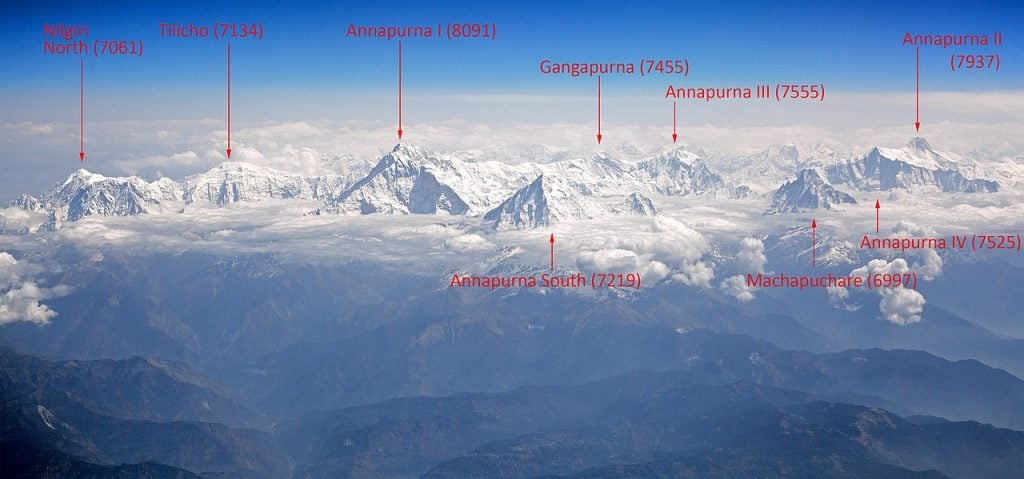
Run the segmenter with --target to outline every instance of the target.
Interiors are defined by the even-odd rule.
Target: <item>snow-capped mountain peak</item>
[[[418,146],[400,143],[395,145],[390,152],[383,156],[374,169],[381,168],[392,168],[396,170],[408,172],[413,174],[428,161],[428,155]]]
[[[205,172],[187,178],[184,184],[182,197],[189,203],[207,203],[220,206],[240,202],[257,201],[267,199],[285,199],[296,198],[311,199],[318,196],[315,186],[316,180],[311,181],[300,175],[288,173],[272,168],[241,162],[224,162]]]
[[[746,196],[750,191],[744,187],[732,188],[717,174],[711,171],[706,162],[697,154],[685,148],[673,148],[673,149],[637,164],[635,169],[636,175],[645,181],[652,182],[654,189],[660,193],[670,195],[705,194],[718,197],[739,197]]]
[[[909,150],[914,151],[930,152],[933,151],[930,144],[922,137],[916,137],[907,142],[906,148]]]
[[[885,157],[890,159],[904,162],[910,165],[931,170],[947,169],[956,170],[958,165],[956,160],[949,154],[936,152],[924,138],[919,137],[915,137],[908,142],[903,148],[888,148],[880,147],[874,148]]]
[[[491,222],[496,229],[520,229],[531,228],[550,224],[556,221],[594,219],[604,212],[602,208],[586,199],[570,185],[564,181],[542,174],[529,184],[520,189],[498,206],[485,214],[484,219]]]
[[[863,191],[888,191],[896,189],[911,191],[918,189],[932,189],[944,192],[994,192],[998,190],[999,184],[990,180],[969,178],[961,171],[960,164],[955,155],[935,152],[924,138],[913,138],[904,148],[893,148],[875,147],[864,155],[830,165],[825,170],[827,178],[834,184],[844,184]]]
[[[778,214],[790,212],[797,212],[809,209],[833,209],[833,205],[847,203],[857,203],[853,197],[837,190],[822,178],[815,169],[805,169],[800,171],[795,179],[784,184],[773,194],[771,204],[765,214]]]
[[[410,214],[410,203],[414,186],[428,160],[427,155],[419,148],[405,144],[399,144],[382,157],[366,176],[359,180],[328,203],[320,212],[369,214],[373,213],[396,214]],[[456,203],[465,204],[460,199]],[[431,177],[435,182],[437,177]]]
[[[77,182],[89,184],[100,182],[106,179],[104,175],[96,173],[93,173],[83,168],[80,168],[69,175],[67,179],[64,182],[65,185]]]
[[[629,194],[620,206],[615,210],[621,213],[645,216],[652,216],[656,215],[658,210],[650,198],[638,192],[634,192]]]
[[[40,199],[42,207],[52,211],[55,219],[74,221],[89,215],[114,216],[126,216],[144,213],[157,209],[162,202],[179,199],[174,188],[165,181],[158,184],[151,184],[136,176],[124,177],[108,177],[80,169],[69,175],[66,179],[44,194]]]

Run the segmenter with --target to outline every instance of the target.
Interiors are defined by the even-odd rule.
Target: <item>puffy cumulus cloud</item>
[[[19,261],[7,252],[0,252],[0,310],[0,325],[21,321],[25,321],[40,324],[48,324],[51,318],[57,315],[56,311],[40,303],[44,300],[65,295],[71,291],[65,286],[59,286],[52,288],[39,287],[29,276],[40,271],[39,267],[30,263]]]
[[[653,260],[651,254],[640,254],[626,249],[613,248],[599,250],[583,251],[579,253],[576,260],[577,266],[582,272],[628,273],[633,272],[639,273],[642,279],[650,284],[659,281],[667,276],[670,272],[670,268],[662,262]]]
[[[900,287],[901,288],[890,288],[881,293],[882,297],[880,304],[880,311],[885,319],[895,324],[902,325],[914,324],[921,321],[921,315],[925,301],[924,297],[917,291]]]
[[[763,273],[766,260],[765,249],[762,241],[756,238],[746,237],[741,240],[736,258],[736,268],[741,274],[726,278],[720,285],[721,290],[743,302],[748,302],[755,298],[754,290],[747,286],[744,274]]]
[[[697,262],[708,250],[710,246],[709,240],[702,234],[678,220],[666,217],[654,217],[649,226],[649,231],[654,234],[648,241],[647,249],[659,257],[671,262],[679,262],[692,265]]]
[[[910,269],[905,259],[901,258],[897,258],[890,262],[883,259],[875,259],[870,261],[867,265],[854,269],[850,275],[866,277],[869,274],[903,274],[909,272]]]
[[[826,288],[830,304],[835,308],[850,311],[854,311],[859,309],[859,306],[847,303],[850,295],[848,290],[846,288],[838,287],[830,287]]]
[[[53,297],[52,290],[42,288],[31,282],[26,282],[8,289],[0,296],[0,325],[6,324],[18,321],[25,321],[40,324],[48,324],[51,318],[56,316],[56,312],[47,306],[40,303],[40,301]]]
[[[710,247],[710,242],[704,235],[677,220],[666,217],[655,217],[632,232],[609,235],[596,235],[582,242],[578,248],[581,252],[577,258],[577,266],[586,271],[639,272],[649,285],[674,273],[673,279],[693,286],[706,286],[715,277],[711,265],[701,260]]]
[[[742,275],[735,275],[725,279],[720,285],[720,288],[726,293],[743,302],[749,302],[755,298],[753,291],[753,289],[747,286],[745,277]]]
[[[757,272],[762,272],[767,259],[766,258],[764,244],[760,239],[748,237],[742,239],[740,243],[740,248],[736,258],[736,265],[738,270],[752,273]]]
[[[608,272],[621,273],[635,270],[637,266],[637,255],[633,250],[617,249],[605,249],[593,251],[582,251],[577,257],[577,264],[580,269],[587,272]]]
[[[924,280],[928,281],[932,281],[941,275],[943,271],[943,261],[934,249],[929,249],[922,252],[920,261],[914,263],[913,267],[916,272],[921,275]]]
[[[20,262],[14,258],[14,256],[6,252],[0,252],[0,288],[9,288],[13,285],[20,282],[22,277],[34,274],[39,270],[36,266],[25,262]]]
[[[943,261],[936,251],[932,249],[926,249],[921,251],[919,260],[915,261],[910,269],[914,271],[927,281],[932,281],[943,274]],[[937,232],[931,228],[919,225],[909,221],[901,220],[894,225],[891,236],[895,238],[905,238],[909,237],[928,238],[933,238],[939,236]]]
[[[2,281],[9,276],[13,276],[13,271],[17,266],[17,260],[13,256],[6,252],[0,252],[0,285],[3,285]]]
[[[908,325],[920,322],[925,302],[925,298],[917,291],[900,286],[893,288],[877,288],[873,290],[881,297],[879,307],[880,313],[884,319],[898,325]],[[852,270],[849,276],[859,276],[867,279],[869,275],[888,274],[903,274],[911,272],[911,268],[904,258],[897,258],[890,262],[883,259],[873,259],[866,265]],[[828,292],[830,300],[834,307],[851,310],[857,306],[847,304],[850,293],[845,288],[829,288]]]
[[[679,273],[671,277],[675,280],[691,286],[702,287],[707,287],[714,278],[715,273],[712,267],[707,263],[700,261],[684,264]]]
[[[646,281],[655,282],[659,281],[670,274],[671,270],[668,266],[661,262],[652,260],[645,265],[645,267],[640,270],[641,277],[646,279]]]

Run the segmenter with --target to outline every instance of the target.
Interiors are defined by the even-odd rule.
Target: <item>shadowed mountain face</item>
[[[298,462],[299,475],[306,477],[412,477],[423,473],[430,478],[483,477],[530,477],[577,474],[581,477],[671,477],[671,470],[685,477],[729,477],[761,470],[773,477],[785,477],[797,472],[829,477],[995,477],[1021,470],[1020,458],[1013,456],[1024,450],[1024,433],[968,422],[911,423],[884,410],[820,401],[814,395],[742,382],[716,386],[696,383],[689,374],[638,372],[576,387],[531,387],[500,394],[463,394],[442,398],[411,398],[343,410],[286,428],[280,434]]]
[[[5,470],[8,466],[18,473],[10,477],[54,474],[58,477],[174,477],[192,477],[192,473],[211,474],[226,477],[279,477],[287,472],[287,460],[278,449],[269,433],[243,428],[247,424],[267,424],[260,416],[222,396],[219,387],[186,366],[152,359],[49,362],[6,349],[0,350],[0,392],[4,429]]]
[[[814,169],[807,169],[800,172],[795,180],[785,183],[772,195],[771,204],[765,214],[780,214],[788,212],[798,212],[803,210],[822,209],[831,209],[840,204],[853,204],[857,201],[852,197],[835,189],[832,185],[823,180]]]
[[[746,335],[769,337],[782,344],[824,344],[824,338],[785,316],[741,311],[701,295],[676,294],[671,302],[652,297],[611,307],[591,300],[558,295],[469,295],[452,290],[408,300],[353,306],[343,315],[345,334],[304,341],[272,353],[252,353],[235,364],[214,361],[220,386],[183,364],[155,358],[48,361],[6,350],[2,356],[3,398],[20,454],[34,454],[61,467],[134,467],[140,475],[217,474],[226,477],[281,477],[291,471],[298,477],[441,477],[628,476],[735,477],[758,472],[833,477],[999,477],[1022,469],[1010,460],[1020,451],[1020,433],[969,422],[903,420],[896,416],[931,415],[1021,429],[1024,382],[976,361],[949,361],[921,351],[852,350],[826,354],[784,349]],[[199,302],[174,308],[219,304],[222,322],[183,321],[209,341],[219,329],[236,330],[269,303],[279,310],[317,311],[345,298],[275,294],[262,284],[290,285],[291,279],[331,282],[343,277],[329,268],[300,277],[288,267],[255,258],[213,262],[185,257],[179,261],[181,279],[198,270],[205,282],[183,281]],[[124,306],[134,291],[157,292],[161,284],[123,281],[117,305],[94,306],[93,322],[69,320],[42,331],[73,345],[75,336],[62,328],[96,328],[105,308]],[[273,335],[254,327],[251,338],[231,337],[236,351],[254,351],[253,344],[272,344]],[[193,358],[224,353],[201,342]],[[328,317],[302,316],[306,330]],[[628,374],[641,368],[677,372]],[[223,288],[236,280],[249,286],[245,289]]]
[[[1024,429],[1024,381],[978,360],[952,361],[911,347],[933,350],[957,336],[987,350],[995,364],[1013,364],[1014,342],[931,304],[920,324],[901,329],[864,311],[835,312],[823,318],[813,298],[793,308],[771,299],[751,309],[717,293],[664,280],[632,296],[597,298],[554,291],[519,290],[496,293],[444,287],[424,292],[422,278],[365,264],[299,264],[260,254],[229,257],[191,253],[137,257],[112,253],[96,261],[76,249],[59,250],[51,284],[67,284],[70,293],[47,302],[61,313],[48,326],[20,323],[0,327],[0,341],[32,354],[4,349],[0,355],[0,397],[3,401],[5,461],[14,477],[209,477],[968,477],[1015,477],[1022,470],[1020,429]],[[893,349],[871,349],[880,341]]]
[[[126,479],[198,479],[200,476],[184,470],[150,462],[135,464],[103,465],[90,463],[75,457],[50,449],[43,442],[34,442],[21,436],[9,429],[4,429],[4,439],[0,442],[0,466],[6,477],[25,477],[49,479],[96,479],[103,478]],[[12,419],[4,414],[3,419],[7,421]]]
[[[16,392],[19,388],[28,396],[41,400],[71,401],[95,413],[124,419],[161,422],[183,421],[202,422],[221,422],[234,427],[267,427],[267,421],[257,413],[232,401],[221,387],[185,365],[153,358],[135,357],[120,361],[108,360],[50,362],[3,348],[0,352],[0,377]]]
[[[144,387],[146,377],[129,375],[133,364],[184,379],[177,401],[146,400],[149,415],[131,416],[113,408],[133,401],[101,395],[87,405],[103,415],[154,421],[208,421],[206,409],[176,410],[172,407],[208,403],[215,411],[224,397],[238,397],[273,423],[315,412],[415,395],[449,395],[464,391],[505,391],[522,385],[577,384],[645,368],[687,370],[714,384],[745,380],[767,385],[823,393],[849,392],[886,401],[865,403],[902,413],[927,414],[958,420],[976,420],[1024,430],[1024,412],[1014,405],[1024,401],[1020,379],[976,361],[953,362],[922,352],[869,350],[831,355],[811,354],[867,343],[848,340],[863,329],[877,339],[894,331],[887,348],[932,348],[952,335],[968,335],[994,359],[1013,364],[1012,347],[1002,353],[996,346],[1007,341],[996,336],[978,334],[956,324],[970,324],[947,313],[926,309],[924,321],[910,329],[843,312],[830,319],[812,315],[803,323],[786,314],[745,311],[710,294],[671,284],[656,285],[632,300],[598,301],[560,293],[544,294],[522,291],[504,296],[450,289],[418,295],[409,293],[419,283],[404,275],[376,272],[367,265],[291,265],[262,256],[221,258],[189,254],[134,261],[135,268],[113,256],[98,264],[84,261],[64,271],[63,282],[74,287],[73,294],[51,301],[62,315],[50,325],[10,324],[0,330],[3,341],[39,354],[88,359],[99,357],[129,358],[152,350],[158,356],[189,363],[229,388],[212,399],[192,391],[218,391],[195,381],[167,360],[135,358],[115,372],[93,365],[102,385],[134,377]],[[258,420],[237,411],[217,415],[217,421],[233,427],[262,427]],[[835,323],[843,342],[821,333]],[[84,366],[73,362],[67,365],[72,372]]]
[[[861,190],[872,191],[912,190],[932,188],[946,193],[955,192],[973,193],[998,191],[999,187],[998,182],[981,179],[968,179],[958,171],[956,162],[932,150],[929,144],[922,138],[914,138],[903,149],[875,148],[862,157],[846,160],[826,167],[826,175],[832,184],[844,184]]]

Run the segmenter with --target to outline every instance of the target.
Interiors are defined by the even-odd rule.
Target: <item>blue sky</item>
[[[110,118],[195,118],[215,116],[224,90],[224,41],[159,38],[157,25],[162,22],[211,24],[218,21],[263,22],[267,34],[263,41],[233,41],[234,88],[254,95],[328,92],[333,95],[387,94],[394,90],[396,63],[394,41],[344,38],[346,25],[414,25],[453,21],[484,21],[497,23],[498,40],[458,42],[419,39],[404,41],[406,82],[410,94],[581,94],[590,92],[589,79],[548,78],[538,74],[537,63],[544,58],[566,61],[636,61],[641,58],[684,57],[691,62],[690,84],[724,86],[763,82],[822,83],[836,91],[905,91],[913,86],[913,49],[899,46],[903,33],[961,33],[1003,31],[1008,43],[995,51],[1003,56],[1002,72],[948,72],[949,50],[931,48],[922,53],[922,86],[932,90],[971,91],[1022,88],[1024,2],[368,2],[6,2],[0,8],[0,66],[4,87],[0,101],[13,107],[2,114],[0,121],[54,121],[66,116],[60,105],[77,94],[78,58],[45,56],[42,52],[43,22],[88,23],[92,38],[142,39],[146,47],[144,58],[86,58],[87,86],[98,110]],[[669,81],[660,78],[611,78],[617,91],[658,97]]]
[[[904,33],[958,34],[1004,32],[1006,45],[965,53],[1000,53],[1002,71],[949,72],[948,59],[955,49],[928,48],[921,51],[922,136],[959,151],[985,146],[1018,151],[1024,84],[1024,2],[652,2],[510,2],[285,2],[105,1],[71,2],[3,0],[0,11],[0,199],[41,190],[79,166],[79,58],[43,55],[43,23],[89,24],[92,39],[143,40],[145,57],[85,57],[85,144],[88,168],[112,174],[187,174],[220,162],[225,144],[225,41],[159,38],[159,23],[261,22],[266,32],[263,41],[232,41],[233,139],[241,152],[248,147],[273,167],[308,147],[319,155],[362,154],[391,147],[396,139],[396,41],[345,38],[347,25],[420,25],[453,22],[492,22],[498,26],[496,41],[404,40],[405,141],[440,149],[564,143],[567,148],[596,148],[596,82],[591,78],[547,77],[537,71],[542,58],[562,62],[636,62],[643,58],[688,58],[691,69],[689,78],[604,77],[604,148],[631,142],[664,142],[672,117],[671,103],[663,98],[667,84],[713,87],[752,86],[757,83],[824,83],[830,95],[825,103],[690,102],[679,107],[679,122],[685,141],[704,148],[760,148],[786,141],[815,142],[826,137],[857,144],[899,146],[914,134],[914,49],[900,45]],[[649,128],[646,139],[625,134],[625,127]]]

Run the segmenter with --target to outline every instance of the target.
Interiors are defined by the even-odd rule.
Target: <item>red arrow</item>
[[[673,101],[673,131],[672,135],[673,143],[675,143],[677,139],[677,132],[676,125],[677,115],[676,111],[677,109],[676,105],[676,101]]]
[[[553,233],[550,236],[549,240],[550,246],[550,267],[553,271],[554,263],[554,247],[555,239]]]
[[[920,118],[919,114],[920,104],[920,70],[919,66],[920,60],[920,50],[918,46],[916,49],[916,98],[915,102],[916,104],[915,127],[916,131],[919,132],[920,126]]]
[[[880,204],[878,200],[876,198],[875,210],[876,208],[876,234],[880,232],[879,225],[879,214]]]
[[[601,127],[601,77],[599,74],[598,79],[598,84],[597,115],[597,134],[596,136],[598,144],[600,144],[602,140]]]
[[[227,45],[227,141],[226,156],[230,159],[232,151],[231,144],[231,45],[229,42]]]
[[[403,110],[402,103],[402,43],[400,40],[398,43],[398,125],[397,134],[399,139],[401,139],[403,134],[402,123]]]
[[[811,223],[812,233],[812,268],[816,267],[816,247],[815,240],[816,222],[813,218]]]
[[[80,76],[80,150],[79,154],[80,158],[80,162],[84,162],[84,158],[85,154],[84,149],[84,58],[81,59]]]

